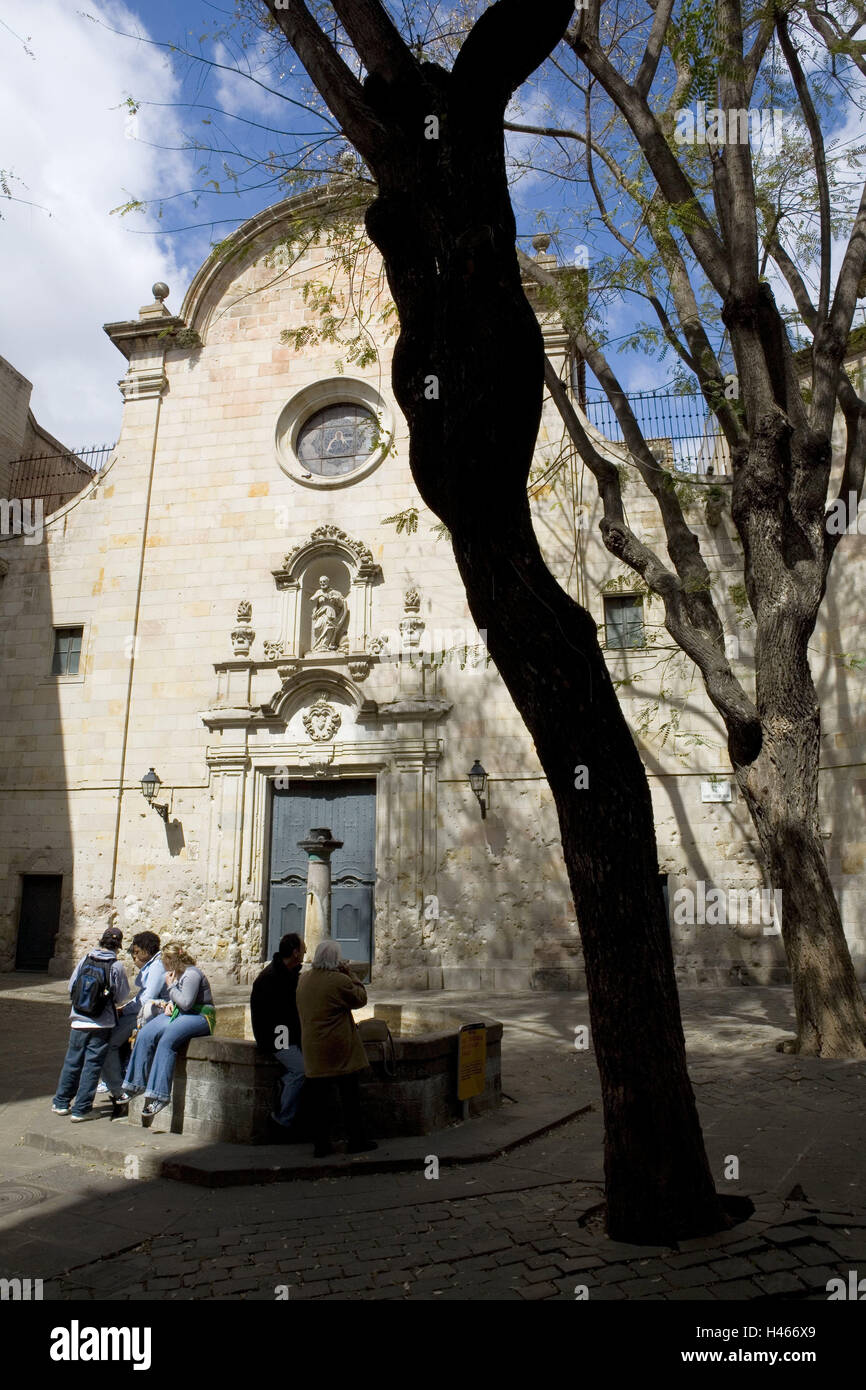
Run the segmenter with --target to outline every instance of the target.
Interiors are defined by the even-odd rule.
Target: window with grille
[[[83,633],[83,627],[54,628],[54,648],[52,666],[52,674],[66,676],[79,674],[80,659]]]
[[[643,616],[643,601],[640,596],[632,595],[604,596],[605,634],[606,647],[615,649],[634,648],[643,648],[646,644]]]

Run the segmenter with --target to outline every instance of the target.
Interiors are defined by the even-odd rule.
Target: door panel
[[[289,930],[303,934],[305,911],[307,856],[297,845],[315,827],[329,826],[334,837],[345,842],[331,857],[332,881],[332,933],[348,959],[367,962],[371,960],[375,870],[375,779],[351,779],[331,782],[300,782],[285,790],[275,789],[273,795],[268,953],[275,953],[281,936]]]
[[[16,969],[40,971],[47,970],[49,962],[54,954],[54,947],[60,921],[62,875],[23,875],[22,880],[22,896],[16,954]]]

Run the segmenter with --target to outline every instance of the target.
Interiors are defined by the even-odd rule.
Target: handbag
[[[385,1075],[392,1079],[396,1074],[396,1052],[393,1037],[387,1023],[380,1019],[371,1018],[362,1020],[356,1025],[361,1039],[365,1046],[370,1043],[376,1043],[382,1046],[382,1062]]]

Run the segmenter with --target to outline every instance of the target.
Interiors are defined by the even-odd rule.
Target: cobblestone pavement
[[[66,1019],[54,1004],[4,1003],[0,1012],[0,1047],[21,1056],[0,1106],[0,1274],[44,1278],[46,1299],[232,1299],[573,1300],[584,1295],[591,1300],[826,1300],[829,1279],[866,1278],[866,1195],[862,1176],[866,1118],[866,1064],[793,1059],[774,1052],[770,1044],[787,1029],[787,996],[781,991],[684,991],[691,1069],[710,1160],[719,1189],[751,1196],[756,1215],[728,1233],[667,1248],[629,1246],[606,1239],[591,1211],[601,1200],[601,1129],[594,1061],[567,1043],[586,1003],[578,995],[484,1002],[484,1010],[506,1016],[505,1086],[518,1067],[530,1068],[538,1086],[565,1086],[594,1104],[593,1112],[492,1161],[445,1169],[437,1180],[423,1176],[435,1140],[419,1140],[418,1173],[361,1174],[223,1191],[163,1181],[140,1182],[15,1145],[15,1105],[21,1100],[51,1095]],[[15,1191],[35,1205],[15,1209]],[[733,1158],[739,1178],[726,1180]]]

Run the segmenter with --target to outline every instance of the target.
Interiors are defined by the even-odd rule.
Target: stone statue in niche
[[[339,649],[339,639],[347,612],[345,599],[339,590],[332,586],[327,575],[319,577],[319,587],[312,595],[310,601],[313,606],[311,651],[335,651]]]

